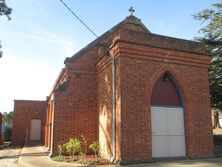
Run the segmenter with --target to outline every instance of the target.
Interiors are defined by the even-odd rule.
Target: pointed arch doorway
[[[161,77],[159,78],[154,87],[152,95],[151,117],[152,135],[152,154],[153,158],[170,157],[182,157],[186,156],[185,145],[184,119],[184,115],[182,102],[182,98],[179,90],[176,84],[170,74],[166,73]]]

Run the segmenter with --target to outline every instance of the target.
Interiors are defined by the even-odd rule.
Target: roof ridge
[[[81,57],[81,55],[85,53],[90,49],[97,45],[98,44],[106,37],[117,30],[122,24],[129,23],[136,24],[142,26],[147,33],[151,33],[150,32],[146,27],[141,21],[141,19],[139,19],[136,17],[132,15],[131,15],[127,17],[123,20],[111,28],[107,31],[91,42],[83,48],[76,53],[71,57],[67,57],[64,62],[64,63],[71,62],[75,61],[76,60],[80,57]]]
[[[137,25],[141,25],[147,33],[151,33],[150,32],[147,28],[142,22],[141,19],[140,19],[133,15],[131,15],[127,17],[123,20],[123,22],[137,24]]]

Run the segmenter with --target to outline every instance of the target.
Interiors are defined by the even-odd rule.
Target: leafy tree
[[[12,135],[12,127],[6,126],[4,130],[4,140],[7,141],[11,141]]]
[[[3,53],[1,50],[0,50],[0,59],[2,57]],[[1,40],[0,42],[0,49],[1,49],[2,45],[1,44]]]
[[[10,8],[6,5],[5,0],[0,0],[0,16],[4,15],[7,16],[8,20],[11,20],[10,15],[12,11],[12,8]],[[0,59],[2,57],[3,53],[1,50],[0,50]],[[1,49],[2,45],[1,44],[1,40],[0,42],[0,49]]]
[[[12,10],[12,8],[10,8],[6,5],[5,0],[0,0],[0,16],[4,15],[7,16],[8,20],[10,20],[11,19],[9,15],[11,14]]]
[[[219,2],[214,4],[212,4],[212,9],[205,9],[200,12],[193,17],[197,20],[201,21],[206,25],[199,31],[202,33],[202,37],[198,37],[197,39],[205,44],[207,48],[207,51],[213,56],[212,59],[209,70],[209,80],[210,84],[211,100],[211,104],[212,108],[220,109],[222,112],[222,1]]]
[[[3,115],[3,123],[5,126],[12,127],[13,121],[13,111],[9,112],[10,113],[4,112]]]
[[[2,122],[3,120],[4,130],[4,135],[5,141],[11,141],[12,133],[13,116],[13,112],[8,112],[10,113],[4,112],[3,114],[3,118]]]

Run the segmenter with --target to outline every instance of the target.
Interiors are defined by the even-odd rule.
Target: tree
[[[3,52],[0,50],[0,58],[2,57]],[[0,48],[1,50],[2,45],[1,44],[1,40],[0,42]]]
[[[3,115],[3,125],[7,126],[12,127],[13,121],[13,111],[9,112],[10,113],[4,112]]]
[[[11,141],[12,133],[13,116],[13,112],[8,112],[10,113],[4,112],[3,115],[3,121],[4,131],[4,135],[5,141]]]
[[[4,15],[7,16],[8,20],[12,20],[11,19],[9,15],[11,14],[12,10],[12,8],[10,8],[6,5],[5,0],[0,0],[0,16]],[[0,50],[0,59],[2,57],[3,53],[1,50]],[[1,40],[0,42],[0,49],[1,49],[2,45],[1,44]]]
[[[205,9],[200,12],[194,16],[195,19],[203,22],[206,25],[199,31],[202,33],[202,37],[198,37],[197,39],[205,44],[208,52],[212,55],[212,59],[209,70],[209,78],[211,97],[211,107],[216,109],[220,109],[222,112],[222,1],[219,2],[214,4],[212,4],[212,9]]]
[[[8,20],[10,20],[11,19],[9,15],[11,14],[12,10],[12,8],[10,8],[6,5],[5,0],[0,0],[0,16],[4,15],[7,16]]]

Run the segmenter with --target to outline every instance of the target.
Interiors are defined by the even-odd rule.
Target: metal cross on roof
[[[132,6],[131,6],[129,10],[131,14],[129,15],[133,16],[133,14],[135,11]]]

